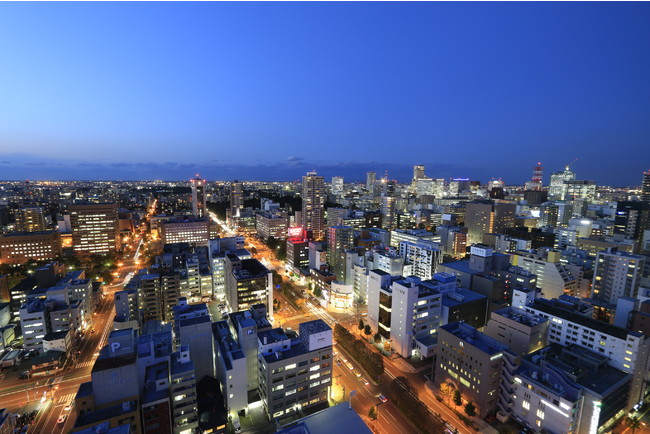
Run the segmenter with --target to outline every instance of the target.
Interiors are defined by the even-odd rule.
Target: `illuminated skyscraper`
[[[68,209],[70,216],[73,240],[73,246],[75,254],[105,254],[111,252],[115,252],[118,246],[118,239],[119,225],[117,204],[113,203],[90,203],[88,204],[71,205]]]
[[[642,190],[641,199],[643,201],[645,201],[650,202],[650,170],[643,172]]]
[[[374,186],[376,179],[376,173],[372,171],[370,171],[366,173],[366,189],[370,192],[374,191]]]
[[[414,184],[420,179],[424,179],[426,177],[425,174],[425,167],[422,165],[414,165],[413,170],[413,180],[412,180]]]
[[[564,183],[564,181],[571,181],[576,179],[576,176],[574,172],[570,170],[570,166],[566,165],[564,171],[551,174],[549,192],[549,196],[557,198],[563,200],[566,193],[567,188]]]
[[[16,219],[16,231],[31,232],[43,231],[46,229],[46,225],[43,213],[43,209],[40,207],[32,207],[28,208],[24,208],[17,210],[15,215]]]
[[[206,181],[200,178],[198,173],[194,179],[190,180],[192,193],[192,207],[193,215],[200,218],[205,217],[206,213],[206,203],[207,199],[206,190]]]
[[[314,240],[321,240],[324,236],[324,213],[325,193],[324,180],[322,176],[318,176],[316,172],[313,171],[302,177],[302,226],[305,230],[312,231]]]
[[[243,197],[243,186],[241,182],[236,180],[231,184],[230,197],[231,215],[234,217],[239,216],[240,210],[244,209],[243,204],[244,204]]]
[[[336,176],[332,178],[331,189],[333,195],[340,195],[343,193],[344,189],[344,178],[342,177]]]

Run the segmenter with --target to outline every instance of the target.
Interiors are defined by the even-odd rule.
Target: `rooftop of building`
[[[535,301],[527,306],[545,313],[551,315],[579,324],[583,326],[617,338],[625,340],[629,335],[637,337],[644,336],[640,332],[632,331],[610,324],[598,320],[584,315],[561,306],[556,300],[535,299]]]
[[[105,420],[118,418],[131,413],[139,413],[139,406],[137,401],[128,401],[124,403],[100,409],[90,412],[79,413],[75,425],[77,427],[100,423]]]
[[[132,432],[130,424],[126,423],[110,429],[110,422],[103,422],[91,427],[80,431],[76,431],[76,434],[131,434]]]
[[[268,330],[258,331],[258,338],[259,342],[265,345],[285,340],[289,340],[289,339],[285,332],[282,328],[278,327],[279,328],[275,328]]]
[[[179,358],[180,352],[176,352],[171,355],[170,362],[170,373],[172,377],[174,376],[181,375],[190,371],[194,371],[194,363],[191,359],[183,363]]]
[[[496,316],[500,316],[530,327],[534,327],[538,325],[549,321],[546,318],[528,313],[523,310],[517,308],[513,306],[509,306],[492,312],[492,317]]]
[[[301,355],[308,353],[308,349],[302,341],[297,337],[291,338],[287,336],[288,339],[291,339],[290,344],[287,349],[283,349],[274,353],[262,354],[267,364],[271,364],[282,360],[286,360]]]
[[[358,434],[371,434],[372,432],[360,416],[345,403],[341,403],[298,420],[285,427],[277,431],[278,434],[328,434],[336,432],[352,432]]]
[[[444,306],[451,307],[471,302],[482,299],[487,299],[486,296],[462,287],[457,287],[452,291],[444,292],[442,298],[442,305]]]
[[[300,336],[309,335],[313,334],[327,331],[331,331],[332,329],[326,322],[321,319],[311,320],[313,321],[304,322],[299,324],[299,332]]]
[[[113,355],[109,354],[109,347],[106,346],[100,350],[99,355],[95,362],[91,372],[93,373],[111,369],[116,369],[136,363],[137,356],[135,352],[131,352],[124,354]],[[124,329],[128,331],[132,329]]]
[[[76,399],[77,399],[92,395],[93,391],[93,385],[92,381],[88,381],[80,384],[78,390],[77,389]]]
[[[34,237],[39,236],[50,235],[56,232],[59,232],[56,230],[46,230],[42,231],[33,231],[35,232],[21,231],[11,232],[1,236],[0,237],[1,238],[19,237],[24,236]]]
[[[42,340],[47,341],[52,341],[56,340],[65,339],[69,332],[69,330],[65,330],[67,331],[51,332],[47,333]]]
[[[473,327],[462,322],[454,322],[441,326],[440,329],[452,334],[468,344],[475,347],[488,355],[492,355],[508,349],[509,347],[478,331]]]
[[[161,380],[167,380],[169,375],[168,369],[169,369],[167,362],[166,361],[151,365],[146,367],[144,382],[145,382],[142,397],[142,403],[145,404],[163,399],[169,395],[168,389],[157,390],[157,382]]]
[[[602,396],[608,395],[612,389],[618,389],[621,383],[631,378],[631,375],[607,365],[609,361],[607,357],[575,344],[563,346],[556,343],[552,343],[547,346],[527,356],[528,365],[544,366],[544,364],[550,365],[567,375],[568,379],[582,387]],[[543,377],[537,380],[543,381]]]
[[[256,259],[241,259],[241,270],[233,270],[233,273],[237,279],[250,279],[255,278],[264,277],[270,272],[261,262]]]

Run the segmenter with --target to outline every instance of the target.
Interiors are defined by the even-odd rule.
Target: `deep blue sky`
[[[530,179],[532,165],[541,160],[548,174],[577,157],[577,178],[617,185],[640,185],[642,171],[650,168],[650,3],[113,3],[0,3],[0,179],[187,179],[197,172],[209,179],[295,179],[309,169],[354,180],[370,169],[406,182],[413,164],[425,163],[427,175],[437,177],[466,176],[484,181],[500,176],[509,184]]]

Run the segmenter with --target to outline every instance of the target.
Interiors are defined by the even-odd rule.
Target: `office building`
[[[376,172],[370,171],[366,173],[366,190],[371,193],[374,193],[374,189],[376,178]]]
[[[192,196],[192,212],[194,216],[198,218],[202,218],[207,217],[207,204],[206,181],[200,178],[197,174],[194,179],[190,180]]]
[[[385,191],[382,195],[381,202],[382,228],[388,230],[396,229],[397,225],[396,205],[398,199],[395,195],[394,190],[394,181],[389,181],[385,179],[381,181]]]
[[[415,277],[392,276],[380,270],[371,270],[368,277],[368,323],[374,332],[378,332],[384,340],[392,341],[392,347],[396,352],[404,357],[410,357],[416,355],[426,358],[431,356],[435,341],[434,333],[440,322],[443,292],[455,290],[455,280],[452,275],[441,273],[436,274],[432,280],[424,281]]]
[[[427,241],[437,243],[441,241],[440,235],[421,229],[396,229],[390,231],[390,246],[399,249],[401,242],[405,241],[415,243],[422,241]]]
[[[198,419],[197,404],[195,366],[190,356],[190,350],[188,346],[181,345],[178,352],[172,354],[170,358],[170,395],[173,397],[172,402],[172,412],[173,434],[189,434],[194,432],[198,427]]]
[[[302,228],[308,231],[312,231],[313,240],[322,240],[325,235],[325,212],[324,207],[326,194],[325,193],[324,180],[322,176],[318,176],[316,172],[313,171],[302,177],[302,215]]]
[[[507,202],[497,202],[490,200],[475,200],[466,204],[465,225],[468,229],[467,236],[467,244],[482,243],[483,234],[488,233],[501,233],[504,229],[515,227],[516,204]]]
[[[210,239],[210,222],[206,219],[188,219],[186,220],[172,220],[160,223],[160,229],[161,237],[163,244],[182,243],[188,243],[194,246],[207,246]]]
[[[637,255],[610,249],[606,251],[599,252],[596,258],[593,276],[592,289],[592,298],[610,304],[615,305],[620,297],[626,297],[637,298],[640,284],[643,274],[646,257],[641,255]]]
[[[643,172],[642,188],[640,200],[647,202],[650,202],[650,170]]]
[[[564,200],[566,195],[567,189],[564,183],[566,181],[571,181],[575,180],[576,174],[569,169],[571,168],[567,164],[564,171],[552,173],[550,177],[549,195],[553,198],[557,199]]]
[[[272,302],[273,298],[272,273],[261,263],[256,259],[242,259],[234,254],[230,253],[226,254],[225,269],[225,290],[226,300],[231,311],[236,311],[245,310],[257,304],[264,304],[267,308],[271,318],[273,314],[273,306]]]
[[[181,298],[177,306],[173,308],[174,318],[174,328],[175,336],[179,344],[189,348],[191,359],[195,365],[195,373],[197,382],[201,380],[206,376],[215,377],[214,364],[214,341],[212,333],[212,320],[206,303],[188,305],[186,299]]]
[[[256,214],[256,228],[257,236],[263,240],[267,240],[271,237],[280,240],[284,239],[286,237],[288,226],[288,218],[286,213],[272,212],[262,212]]]
[[[331,186],[331,191],[333,195],[338,196],[344,193],[344,179],[343,177],[335,176],[336,177],[332,177]]]
[[[565,298],[561,300],[535,299],[523,307],[525,311],[549,319],[549,342],[567,346],[571,344],[575,344],[600,354],[608,358],[608,364],[612,367],[633,375],[631,390],[631,399],[635,402],[639,402],[645,395],[648,376],[648,355],[650,344],[649,338],[642,334],[594,319],[589,315],[576,311],[571,300]]]
[[[596,196],[596,186],[595,181],[573,180],[564,181],[564,185],[566,189],[566,193],[565,194],[568,200],[585,199],[583,200],[593,201]]]
[[[607,365],[607,357],[576,345],[560,346],[555,343],[524,358],[515,373],[512,383],[504,385],[504,399],[499,412],[505,414],[511,413],[512,417],[527,428],[536,431],[558,433],[588,433],[607,432],[615,422],[623,417],[629,408],[631,375]]]
[[[483,418],[496,411],[499,398],[501,376],[504,369],[514,370],[516,356],[508,350],[508,346],[479,332],[475,328],[461,322],[455,322],[439,327],[438,338],[438,344],[435,350],[435,384],[450,383],[459,391],[464,402],[472,402],[476,406],[478,415]]]
[[[634,240],[640,244],[643,239],[644,231],[650,227],[650,202],[642,201],[619,201],[617,205],[614,223],[614,234],[623,236],[627,239]]]
[[[572,273],[569,268],[560,262],[561,254],[556,251],[549,250],[538,253],[531,253],[523,251],[518,251],[511,254],[512,264],[522,268],[537,276],[537,286],[541,289],[543,297],[551,299],[556,298],[563,294],[575,295],[578,285],[577,279]]]
[[[45,261],[59,259],[62,255],[61,237],[59,231],[41,231],[39,232],[12,232],[0,237],[0,264],[19,265],[29,261],[31,259],[38,261]]]
[[[299,324],[299,337],[291,338],[280,328],[258,332],[259,352],[259,390],[263,405],[269,416],[274,419],[291,413],[298,409],[306,410],[315,405],[327,401],[332,378],[333,363],[332,352],[332,330],[322,319]]]
[[[492,312],[484,331],[486,335],[508,346],[512,352],[518,355],[525,355],[536,351],[546,346],[548,341],[548,335],[549,323],[548,319],[543,317],[534,315],[514,306],[511,306]]]
[[[230,214],[231,218],[240,216],[241,212],[244,208],[243,189],[243,184],[236,180],[231,184],[230,193]]]
[[[328,259],[330,266],[330,271],[337,276],[337,279],[341,281],[345,281],[345,251],[354,246],[354,235],[355,231],[353,227],[349,226],[332,226],[327,229]]]
[[[119,222],[117,204],[113,203],[90,203],[86,204],[69,205],[68,209],[72,231],[73,245],[74,252],[79,255],[94,254],[105,254],[115,252],[119,246]]]
[[[286,241],[287,259],[287,263],[296,273],[299,270],[309,270],[309,242],[304,235],[304,231],[300,228],[292,228],[289,232],[289,236]],[[294,230],[293,236],[291,230]]]
[[[24,208],[16,210],[15,214],[16,222],[16,231],[23,232],[37,232],[46,230],[46,224],[42,207],[31,207],[29,208]]]

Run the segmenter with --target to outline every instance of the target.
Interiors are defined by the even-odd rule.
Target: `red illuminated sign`
[[[291,238],[302,238],[303,236],[303,231],[302,227],[291,227],[293,228],[288,228],[288,236]]]

